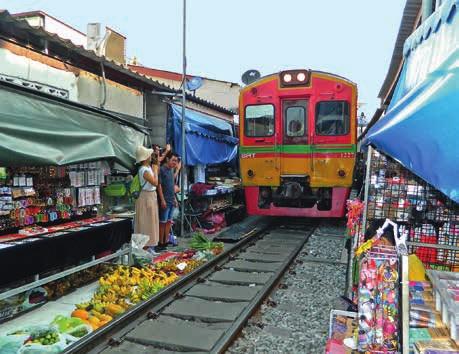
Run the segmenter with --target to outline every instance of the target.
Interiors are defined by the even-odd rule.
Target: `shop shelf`
[[[447,326],[450,330],[451,338],[457,341],[458,339],[458,334],[457,330],[459,323],[459,303],[456,299],[456,294],[459,294],[459,280],[440,280],[439,289],[441,308],[442,320]]]
[[[437,311],[442,311],[441,304],[441,295],[440,291],[441,287],[441,280],[455,280],[459,281],[459,273],[455,273],[451,272],[443,271],[427,270],[426,272],[430,280],[431,280],[434,291],[435,303],[435,307]]]

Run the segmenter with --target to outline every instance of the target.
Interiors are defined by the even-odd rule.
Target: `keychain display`
[[[367,224],[371,224],[374,220],[392,219],[405,226],[408,231],[408,240],[417,244],[408,246],[409,253],[415,253],[428,269],[459,271],[459,251],[452,249],[448,246],[459,247],[459,222],[459,204],[453,201],[404,167],[395,160],[377,151],[373,150],[368,168],[370,177],[368,193],[367,218]],[[429,244],[437,246],[430,248]]]
[[[360,267],[360,276],[358,309],[359,315],[359,325],[358,348],[362,351],[394,353],[398,350],[398,265],[395,249],[390,253],[376,253],[370,252],[362,259]]]
[[[100,186],[105,180],[105,172],[101,163],[95,162],[65,167],[30,167],[6,168],[6,178],[1,180],[0,189],[0,234],[15,232],[20,228],[36,225],[46,225],[79,217],[92,214],[92,207],[101,204]],[[75,184],[75,173],[78,178]],[[76,189],[75,185],[82,186]]]
[[[389,220],[386,220],[383,226],[377,230],[376,235],[361,246],[356,254],[360,255],[359,265],[358,294],[358,333],[357,346],[359,351],[374,353],[397,353],[399,346],[399,340],[398,336],[399,330],[399,273],[398,254],[405,251],[405,235],[399,236],[397,225]],[[390,244],[382,237],[388,226],[392,226],[394,235],[395,245]]]

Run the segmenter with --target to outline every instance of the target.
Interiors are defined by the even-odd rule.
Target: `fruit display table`
[[[117,219],[95,218],[92,219],[69,223],[46,229],[30,230],[20,234],[0,236],[0,268],[2,272],[0,279],[0,286],[21,280],[28,277],[36,277],[40,274],[74,265],[107,251],[114,252],[130,241],[132,233],[132,219]]]

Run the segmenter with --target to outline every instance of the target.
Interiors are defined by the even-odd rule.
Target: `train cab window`
[[[284,127],[284,144],[307,144],[307,100],[296,100],[292,101],[283,101]]]
[[[261,105],[252,105],[246,106],[245,111],[245,117],[244,124],[245,136],[250,137],[266,137],[274,135],[274,128],[275,124],[274,115],[274,106],[270,104],[263,104]]]
[[[350,132],[350,126],[349,103],[345,101],[323,101],[316,104],[316,134],[324,136],[334,136],[345,135]]]
[[[287,125],[286,135],[290,137],[295,137],[304,136],[305,128],[305,109],[302,107],[288,107],[286,110],[286,127]]]

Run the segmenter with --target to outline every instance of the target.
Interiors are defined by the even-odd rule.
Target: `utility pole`
[[[184,229],[185,213],[185,185],[186,163],[186,128],[185,119],[186,97],[186,0],[183,0],[183,68],[182,91],[182,125],[181,136],[182,142],[181,147],[181,156],[182,160],[181,177],[180,191],[181,199],[181,214],[180,212],[181,220],[181,229],[180,236],[183,237],[185,228]]]

